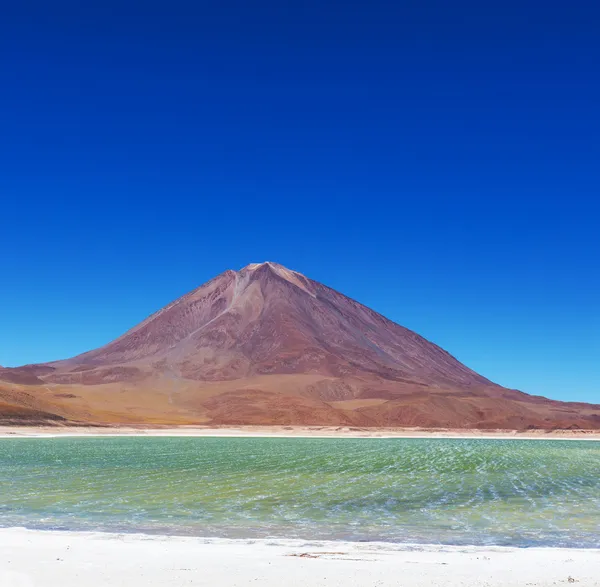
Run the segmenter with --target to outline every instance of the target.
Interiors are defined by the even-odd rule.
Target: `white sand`
[[[208,427],[186,426],[174,427],[159,427],[149,428],[124,426],[96,427],[54,426],[56,427],[0,426],[0,438],[33,438],[105,436],[200,437],[272,437],[285,438],[289,437],[300,438],[448,438],[452,439],[471,438],[483,439],[570,440],[600,440],[600,430],[561,430],[547,431],[541,430],[529,431],[458,429],[381,428],[320,427],[312,426],[275,426]]]
[[[573,585],[584,587],[600,586],[600,550],[535,548],[531,549],[419,546],[402,546],[380,543],[308,542],[277,540],[230,540],[88,533],[35,531],[13,528],[0,530],[0,587],[171,587],[194,586],[229,587],[258,586],[275,587],[521,587]]]

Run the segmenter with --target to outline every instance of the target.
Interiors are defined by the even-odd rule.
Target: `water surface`
[[[537,440],[219,438],[89,438],[0,439],[0,525],[36,528],[141,532],[230,537],[275,537],[488,545],[600,547],[600,442]]]

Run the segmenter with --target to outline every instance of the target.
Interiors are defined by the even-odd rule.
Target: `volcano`
[[[239,271],[229,270],[171,303],[107,345],[67,360],[15,368],[0,368],[0,420],[25,421],[29,418],[111,424],[242,424],[383,426],[522,429],[529,428],[600,428],[600,405],[558,402],[501,387],[463,365],[445,350],[355,301],[322,284],[273,262],[248,265]]]

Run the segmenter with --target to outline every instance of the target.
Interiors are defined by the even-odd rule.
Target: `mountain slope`
[[[502,388],[466,367],[444,350],[338,292],[276,263],[251,264],[237,272],[229,270],[175,301],[107,345],[65,361],[0,370],[0,380],[35,389],[46,410],[49,404],[59,416],[87,421],[244,424],[330,424],[524,428],[529,427],[600,427],[600,408],[583,404],[563,404]]]

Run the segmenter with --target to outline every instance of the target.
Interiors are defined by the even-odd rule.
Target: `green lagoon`
[[[260,537],[486,545],[600,547],[600,442],[544,440],[363,439],[90,437],[86,438],[0,439],[0,527],[20,526],[30,528],[154,533],[237,538]]]

